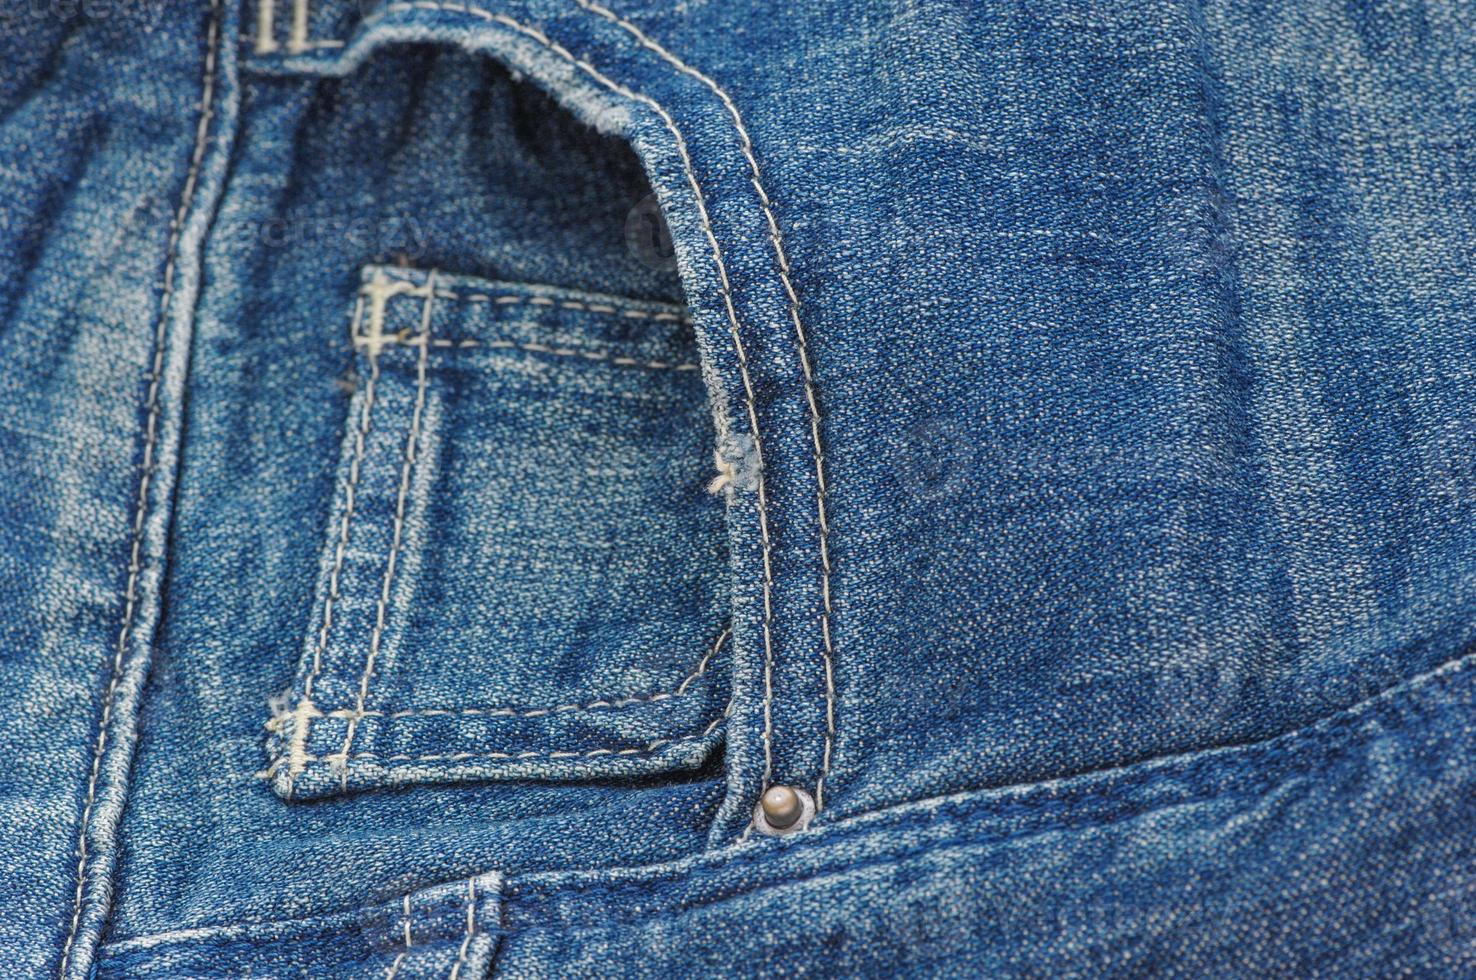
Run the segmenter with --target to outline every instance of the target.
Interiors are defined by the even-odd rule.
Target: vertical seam
[[[288,51],[296,53],[305,50],[308,46],[308,30],[309,0],[293,0],[292,19],[288,43]]]
[[[352,521],[356,512],[357,494],[368,438],[371,432],[380,370],[378,356],[382,346],[379,342],[385,299],[383,291],[371,295],[369,313],[370,335],[364,343],[359,343],[364,311],[363,291],[356,297],[350,332],[355,344],[365,348],[369,366],[348,477],[345,486],[345,502],[324,602],[322,619],[309,670],[303,685],[303,693],[292,716],[294,720],[289,746],[286,797],[291,798],[293,784],[300,773],[312,719],[322,716],[313,702],[315,681],[320,674],[332,625],[334,608],[339,597],[341,575],[352,531]]]
[[[475,934],[475,910],[476,896],[475,879],[467,879],[467,893],[465,935],[460,946],[457,959],[454,964],[449,975],[449,980],[458,980],[462,968],[465,963],[470,944]]]
[[[339,584],[357,502],[357,491],[368,437],[371,430],[379,373],[378,344],[366,343],[369,370],[359,422],[355,429],[353,453],[345,486],[344,511],[340,519],[339,534],[335,544],[334,561],[331,567],[322,620],[309,672],[304,684],[304,699],[312,701],[315,682],[321,671],[322,659],[331,630],[333,609],[339,597]],[[356,300],[350,332],[356,341],[362,323],[363,297],[361,292]]]
[[[142,569],[142,548],[160,419],[160,396],[166,331],[172,303],[180,243],[186,219],[191,208],[207,146],[213,107],[223,5],[221,0],[212,0],[207,32],[200,103],[192,153],[178,207],[172,221],[161,282],[160,311],[153,336],[151,368],[148,376],[144,449],[133,521],[124,608],[111,666],[110,678],[104,700],[79,830],[77,875],[74,908],[58,974],[66,974],[79,930],[84,897],[88,851],[87,832],[94,808],[102,759],[106,751],[115,695],[121,681],[124,655],[132,634],[138,602],[139,575]]]
[[[393,13],[420,9],[457,12],[501,25],[531,39],[580,70],[617,95],[642,104],[653,110],[673,137],[714,260],[744,392],[746,412],[755,447],[758,472],[756,493],[763,566],[763,614],[761,627],[765,651],[764,750],[764,785],[772,778],[773,765],[772,750],[773,592],[772,551],[762,439],[756,408],[756,398],[727,269],[685,139],[670,113],[655,99],[612,80],[588,61],[580,58],[538,29],[502,14],[444,0],[407,0],[391,3],[365,18],[360,25],[361,30]]]
[[[410,893],[406,893],[402,896],[403,918],[403,950],[398,953],[386,973],[385,980],[394,980],[413,946],[411,927]]]
[[[403,540],[406,504],[417,457],[427,389],[429,356],[432,349],[432,314],[434,309],[436,272],[432,269],[423,288],[425,300],[423,308],[420,336],[424,342],[418,347],[416,392],[402,462],[394,516],[392,534],[368,649],[356,699],[355,716],[350,717],[342,749],[343,764],[340,776],[341,788],[347,788],[350,751],[364,707],[382,640],[398,556]]]
[[[828,540],[829,533],[826,468],[821,431],[821,416],[817,398],[812,359],[799,311],[800,302],[791,279],[791,268],[769,195],[764,187],[752,142],[736,105],[723,88],[707,75],[691,66],[644,33],[640,28],[594,0],[572,0],[576,5],[620,27],[678,71],[701,82],[717,96],[731,117],[738,138],[740,152],[748,164],[752,183],[768,226],[768,234],[776,257],[780,279],[785,291],[796,340],[797,355],[803,378],[810,423],[813,459],[817,483],[817,504],[821,590],[820,620],[826,704],[826,725],[821,772],[816,784],[815,801],[817,813],[823,806],[823,785],[829,772],[835,729],[834,649],[831,631],[831,567]]]

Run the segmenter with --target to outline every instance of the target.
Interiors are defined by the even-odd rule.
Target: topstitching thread
[[[772,545],[768,522],[767,488],[763,470],[762,440],[746,353],[726,267],[684,137],[669,112],[653,98],[618,83],[538,29],[500,13],[444,0],[408,0],[389,4],[362,20],[361,29],[396,12],[420,9],[457,12],[504,26],[537,42],[614,93],[652,108],[673,136],[719,276],[719,289],[727,313],[744,390],[745,404],[759,462],[757,497],[763,556],[763,633],[765,649],[763,717],[764,785],[769,784],[773,774],[773,679]],[[829,524],[826,506],[827,489],[820,414],[807,338],[799,312],[799,300],[793,285],[790,265],[769,195],[765,189],[750,138],[735,103],[717,83],[650,38],[640,28],[592,0],[573,0],[578,6],[621,27],[675,69],[698,80],[715,93],[730,114],[766,222],[788,302],[805,387],[817,481],[817,507],[821,577],[820,619],[826,700],[826,724],[821,770],[816,786],[817,810],[823,803],[823,783],[829,773],[835,729],[834,647],[830,622],[833,612],[830,583]],[[316,44],[338,46],[343,42],[310,42],[305,40],[299,49]]]
[[[620,27],[678,71],[701,82],[718,97],[731,117],[738,138],[740,152],[748,164],[752,183],[768,226],[768,233],[777,261],[780,279],[786,294],[803,380],[810,424],[813,458],[817,482],[817,508],[819,551],[821,570],[821,601],[820,618],[826,706],[826,725],[821,771],[814,794],[817,813],[823,806],[824,782],[829,773],[835,729],[834,648],[831,631],[831,566],[828,541],[829,529],[825,456],[821,434],[821,419],[808,340],[799,312],[800,302],[791,278],[791,267],[770,198],[763,184],[752,142],[737,106],[724,89],[712,78],[691,66],[647,35],[636,25],[593,0],[572,0],[576,5]]]
[[[171,226],[161,284],[160,310],[154,333],[146,403],[145,438],[132,533],[123,616],[113,656],[79,831],[77,877],[73,912],[58,972],[65,976],[80,927],[88,852],[87,831],[94,808],[102,760],[107,746],[115,698],[121,681],[124,655],[133,630],[138,600],[138,584],[142,566],[142,548],[160,419],[160,395],[167,324],[172,305],[181,237],[193,200],[208,143],[209,128],[214,115],[214,97],[223,8],[221,0],[212,0],[206,40],[199,114],[188,172]]]
[[[417,381],[409,434],[406,441],[397,493],[391,540],[367,653],[356,700],[356,711],[363,711],[383,635],[397,560],[403,537],[405,511],[411,479],[417,460],[421,426],[426,399],[432,316],[435,299],[435,272],[431,271],[423,291],[425,300],[420,333],[427,342],[421,346],[417,366]],[[342,750],[343,757],[349,757],[359,718],[350,717]],[[347,785],[346,769],[341,778],[345,789]]]
[[[391,14],[420,9],[456,12],[501,25],[531,39],[581,71],[612,92],[628,100],[641,103],[655,112],[672,136],[718,273],[718,283],[743,385],[745,408],[758,462],[756,494],[763,567],[763,609],[761,625],[765,652],[764,685],[764,730],[765,784],[771,779],[773,767],[772,739],[773,609],[773,564],[761,427],[758,420],[754,388],[726,264],[707,208],[706,199],[696,175],[685,139],[671,114],[655,99],[612,80],[586,60],[580,58],[539,30],[502,14],[475,7],[439,0],[411,0],[389,4],[365,18],[360,27],[366,27]]]

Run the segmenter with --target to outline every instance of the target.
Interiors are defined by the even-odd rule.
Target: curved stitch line
[[[201,95],[193,149],[179,202],[171,226],[161,284],[160,311],[154,332],[146,404],[145,438],[132,533],[123,615],[113,656],[79,831],[77,877],[73,912],[58,971],[65,977],[80,927],[88,856],[87,832],[95,805],[101,763],[107,746],[115,696],[121,682],[124,655],[132,635],[138,601],[138,584],[142,566],[142,549],[160,417],[160,392],[168,318],[171,311],[180,241],[193,200],[208,143],[210,124],[214,116],[214,98],[223,6],[221,0],[212,0],[206,38]]]
[[[653,740],[643,746],[622,749],[600,748],[582,751],[568,750],[505,752],[501,751],[467,752],[444,754],[399,754],[383,756],[373,752],[346,754],[341,752],[324,756],[304,755],[307,762],[326,762],[332,764],[344,764],[355,759],[377,759],[383,762],[450,762],[474,759],[505,760],[590,758],[605,756],[626,756],[647,754],[663,747],[700,740],[712,734],[730,714],[726,709],[703,730],[697,734]]]
[[[359,31],[392,14],[420,9],[457,12],[509,28],[541,45],[626,100],[639,102],[655,112],[673,137],[713,256],[744,391],[744,399],[757,462],[757,514],[759,522],[763,568],[763,613],[761,626],[765,650],[764,687],[764,729],[765,785],[772,776],[772,675],[773,671],[772,544],[768,521],[768,503],[761,432],[756,411],[756,397],[748,365],[747,353],[741,339],[741,329],[722,252],[713,229],[704,194],[697,180],[686,141],[670,113],[656,100],[610,79],[587,61],[580,58],[536,28],[497,12],[439,0],[409,0],[391,3],[369,15],[360,24]]]
[[[409,489],[418,454],[418,447],[428,384],[428,363],[431,344],[421,343],[417,366],[417,388],[401,468],[390,547],[382,580],[381,593],[377,603],[374,623],[356,700],[356,711],[363,711],[383,635],[397,560],[403,537],[405,512]],[[435,295],[435,272],[431,271],[423,291],[425,301],[422,316],[421,335],[429,342]],[[357,728],[357,718],[350,718],[341,754],[348,759]],[[346,770],[341,778],[345,789],[347,785]]]
[[[920,830],[946,819],[958,822],[960,832],[974,833],[979,817],[1081,814],[1083,804],[1148,804],[1147,813],[1232,794],[1260,797],[1281,779],[1324,769],[1328,759],[1339,759],[1364,747],[1383,725],[1413,725],[1445,706],[1427,699],[1458,696],[1449,689],[1476,668],[1476,653],[1447,660],[1428,671],[1378,691],[1370,697],[1296,729],[1253,742],[1194,749],[1052,779],[987,789],[960,789],[943,795],[884,804],[819,828],[804,838],[806,848],[833,847],[858,838],[882,835],[896,840],[898,829]],[[571,873],[554,873],[545,880],[527,881],[515,876],[508,884],[507,899],[545,897],[566,891],[581,892],[658,888],[675,880],[691,881],[772,860],[774,846],[801,846],[795,837],[779,845],[774,838],[746,846],[729,844],[615,882],[571,881]],[[139,936],[111,943],[114,958],[146,954],[166,944],[202,941],[229,943],[256,942],[249,930],[291,923],[320,923],[322,915],[301,918],[241,919]],[[1133,801],[1123,798],[1157,782],[1207,780],[1207,792],[1185,786],[1180,795]],[[918,846],[924,848],[939,844],[936,838]]]
[[[727,93],[709,76],[691,66],[647,35],[637,26],[593,0],[571,0],[578,6],[620,27],[678,71],[701,82],[717,96],[731,116],[739,142],[739,148],[749,167],[751,180],[767,223],[781,281],[786,292],[809,413],[817,491],[822,604],[820,613],[826,704],[826,728],[821,772],[816,784],[815,801],[817,813],[823,808],[824,782],[829,773],[835,729],[834,649],[831,632],[831,566],[828,542],[829,524],[826,500],[828,492],[821,426],[811,354],[799,311],[800,302],[791,279],[791,268],[770,198],[764,187],[752,142],[736,105]]]
[[[674,688],[656,692],[613,699],[602,699],[583,704],[561,704],[542,708],[520,709],[507,707],[485,708],[456,708],[410,709],[394,711],[341,709],[325,713],[327,717],[347,718],[382,717],[390,719],[414,716],[442,716],[539,717],[556,713],[618,708],[635,704],[660,702],[684,694],[693,682],[704,674],[710,662],[731,635],[731,628],[724,630],[690,673]]]

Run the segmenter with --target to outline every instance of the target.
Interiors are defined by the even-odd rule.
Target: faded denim
[[[1475,9],[1451,2],[654,3],[263,0],[62,6],[4,0],[0,74],[0,329],[4,331],[0,687],[14,716],[0,745],[0,955],[14,975],[86,977],[693,975],[1468,975],[1476,970],[1475,497],[1471,365],[1476,363]],[[771,784],[808,792],[814,821],[780,838],[755,830],[754,804]]]

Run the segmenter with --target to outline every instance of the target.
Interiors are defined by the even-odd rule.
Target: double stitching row
[[[312,659],[297,706],[291,714],[273,717],[267,724],[268,730],[277,731],[290,722],[293,727],[291,742],[295,746],[305,746],[312,719],[321,715],[313,704],[314,684],[322,669],[322,662],[331,630],[335,605],[340,597],[340,582],[357,502],[357,491],[366,451],[366,444],[371,431],[380,373],[377,348],[371,347],[368,352],[369,368],[358,425],[355,429],[353,453],[345,486],[345,501],[337,535],[319,632],[314,647]],[[289,750],[288,797],[300,765],[301,752]],[[357,337],[364,312],[364,297],[361,292],[356,301],[352,321],[352,333]],[[371,299],[371,316],[377,320],[382,316],[382,296]],[[267,772],[274,772],[278,764],[274,762]]]
[[[476,903],[476,894],[475,879],[468,878],[467,883],[467,889],[466,920],[464,937],[459,949],[457,959],[451,970],[449,980],[458,980],[461,970],[465,963],[470,944],[476,933],[475,913]]]
[[[222,0],[212,0],[206,38],[199,112],[191,157],[176,212],[171,223],[161,284],[160,307],[152,343],[152,359],[148,380],[144,447],[130,543],[130,554],[123,612],[102,709],[78,836],[77,880],[72,915],[58,972],[65,977],[80,927],[88,861],[88,829],[96,802],[96,793],[113,714],[113,704],[121,682],[124,656],[133,632],[139,599],[138,587],[142,566],[143,541],[159,431],[161,386],[168,319],[172,309],[181,238],[192,205],[208,144],[209,129],[213,119],[221,25],[224,12]]]
[[[492,340],[435,338],[429,341],[431,346],[456,350],[480,348],[510,350],[559,357],[572,357],[624,367],[643,368],[649,370],[687,372],[700,370],[700,365],[692,362],[669,362],[654,360],[643,360],[623,355],[616,355],[606,350],[559,347],[533,342],[516,342],[504,340]],[[394,335],[386,335],[377,341],[382,344],[413,346],[428,343],[424,339],[407,331]]]
[[[340,40],[316,40],[308,38],[310,5],[309,0],[292,0],[292,11],[286,50],[293,55],[316,49],[329,49],[340,48],[344,43]],[[253,50],[259,55],[273,54],[279,47],[275,37],[275,0],[258,0],[256,31]]]
[[[425,299],[420,332],[425,342],[421,345],[417,362],[416,392],[402,462],[393,521],[390,549],[387,557],[368,648],[357,694],[355,710],[362,714],[382,640],[398,556],[403,539],[405,513],[409,490],[419,452],[419,443],[427,389],[432,317],[435,298],[435,272],[431,271],[423,291]],[[351,757],[351,749],[358,725],[359,717],[350,717],[341,753],[344,758]],[[348,774],[346,768],[341,777],[342,787],[347,788]]]
[[[534,295],[517,294],[461,293],[445,287],[437,287],[436,298],[475,303],[494,303],[500,305],[514,305],[519,304],[566,309],[601,314],[613,314],[636,319],[648,319],[659,322],[678,322],[690,325],[694,322],[691,317],[675,311],[654,311],[627,303],[607,302],[593,303]],[[385,275],[395,281],[418,284],[417,278],[393,268],[376,269],[378,274]]]
[[[730,116],[768,227],[768,235],[776,258],[780,279],[786,294],[804,386],[810,425],[813,459],[817,483],[816,499],[818,526],[821,597],[820,619],[826,710],[824,745],[821,771],[814,793],[817,813],[823,806],[824,782],[829,773],[835,729],[834,647],[831,626],[832,609],[826,467],[821,430],[821,417],[807,335],[800,316],[800,302],[791,277],[792,269],[770,198],[764,186],[752,142],[737,106],[728,94],[714,79],[693,67],[651,38],[636,25],[593,0],[572,0],[580,7],[618,26],[679,72],[698,80],[717,96]],[[765,785],[773,775],[766,770]]]
[[[621,708],[637,704],[657,703],[683,695],[695,681],[705,673],[711,660],[723,646],[731,634],[731,629],[725,629],[692,671],[673,688],[650,693],[612,699],[606,698],[584,703],[568,703],[536,708],[495,707],[491,708],[440,708],[387,711],[367,709],[350,710],[342,709],[325,713],[325,717],[356,719],[367,717],[379,717],[390,719],[421,716],[465,716],[533,718],[562,713]]]
[[[829,774],[835,734],[834,642],[832,632],[831,562],[829,548],[828,490],[819,405],[807,335],[799,311],[800,302],[792,280],[792,269],[746,126],[734,101],[718,83],[659,44],[633,23],[593,0],[570,0],[580,8],[617,26],[680,73],[698,80],[718,97],[731,118],[764,217],[788,304],[805,391],[817,485],[821,603],[819,612],[826,707],[822,764],[815,791],[817,810],[823,806],[824,781]],[[538,29],[502,14],[457,3],[438,0],[409,0],[389,4],[363,20],[361,29],[395,12],[418,9],[456,12],[502,25],[540,44],[616,94],[651,107],[674,137],[717,268],[720,287],[734,340],[759,467],[758,496],[764,568],[764,727],[765,785],[773,778],[773,727],[772,564],[762,446],[751,381],[728,276],[685,140],[671,115],[656,100],[610,79],[586,60],[580,58]],[[293,50],[343,46],[341,41],[307,42],[304,38]],[[307,0],[293,0],[305,8]]]
[[[373,752],[339,752],[321,756],[305,753],[300,757],[307,762],[341,763],[355,759],[371,759],[383,762],[451,762],[483,759],[497,761],[518,761],[534,759],[560,760],[565,759],[644,755],[666,747],[701,740],[711,735],[730,714],[731,706],[696,734],[656,739],[640,746],[617,749],[605,747],[588,750],[529,750],[512,752],[497,750],[474,752],[381,755]]]

